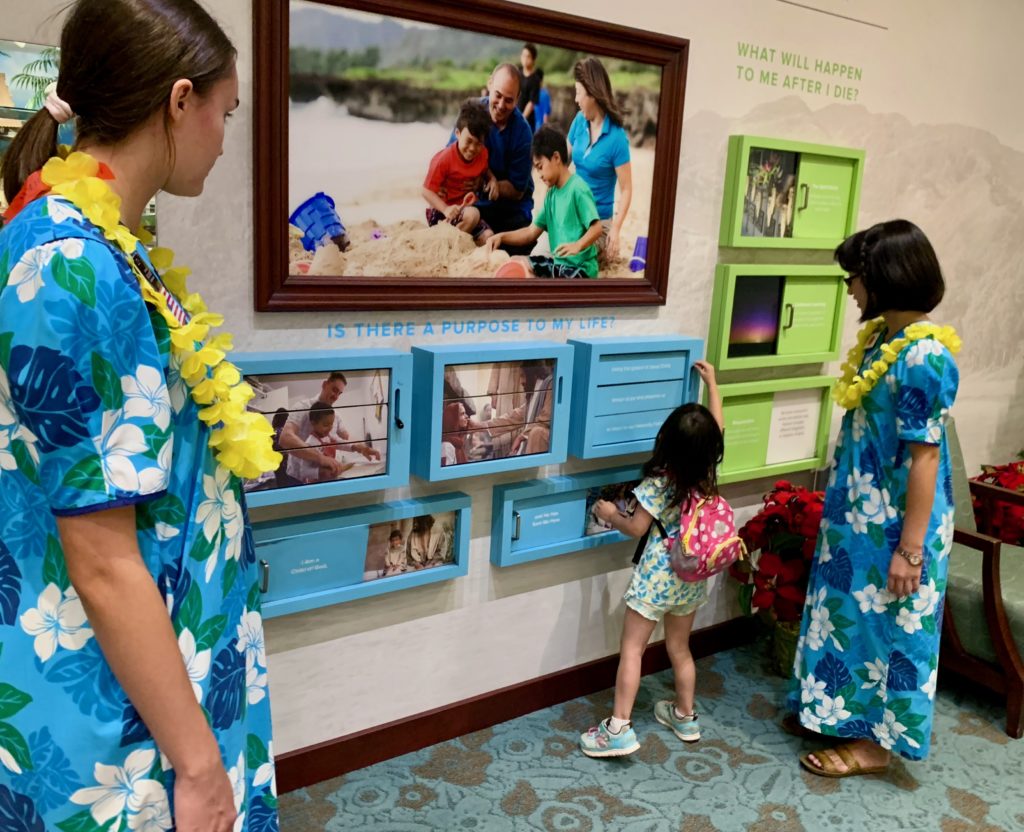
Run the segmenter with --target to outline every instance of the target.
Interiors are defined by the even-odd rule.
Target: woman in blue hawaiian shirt
[[[55,154],[57,126],[76,113],[77,144],[114,174],[110,186],[121,199],[121,223],[133,229],[156,191],[196,197],[222,149],[226,119],[239,103],[234,47],[219,26],[194,0],[77,0],[62,29],[60,75],[45,107],[23,127],[4,159],[4,189],[12,204],[0,242],[0,830],[123,830],[213,832],[277,830],[266,664],[253,550],[239,480],[214,459],[206,427],[171,355],[168,324],[144,298],[127,258],[72,201],[48,192],[32,174]],[[134,256],[152,269],[141,246]]]
[[[844,415],[832,465],[817,548],[811,572],[794,669],[794,685],[787,704],[799,721],[788,719],[788,727],[849,740],[833,748],[801,756],[802,766],[818,775],[841,777],[884,770],[893,752],[913,761],[926,757],[930,744],[943,602],[953,529],[953,500],[945,424],[958,389],[958,368],[946,343],[958,350],[955,336],[922,323],[944,296],[944,282],[934,250],[922,231],[907,221],[894,219],[855,234],[838,247],[835,258],[850,275],[844,280],[865,321],[874,321],[861,337],[864,352],[858,368],[867,388]]]

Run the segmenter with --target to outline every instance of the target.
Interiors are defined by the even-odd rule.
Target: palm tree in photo
[[[27,109],[39,109],[43,104],[46,94],[47,85],[57,80],[59,69],[59,49],[55,47],[44,47],[37,59],[26,64],[20,72],[11,78],[11,85],[26,89],[32,93],[32,98],[29,103]]]

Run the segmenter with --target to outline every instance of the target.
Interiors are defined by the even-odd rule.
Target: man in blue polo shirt
[[[488,82],[488,95],[482,99],[492,119],[492,126],[485,142],[489,156],[489,168],[496,178],[482,199],[475,203],[483,219],[496,232],[513,230],[531,225],[533,204],[533,185],[531,147],[533,135],[528,123],[516,106],[521,84],[518,68],[508,62],[497,66],[492,73]]]

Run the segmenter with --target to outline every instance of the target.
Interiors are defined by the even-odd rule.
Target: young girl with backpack
[[[664,620],[666,645],[675,676],[676,701],[660,700],[654,708],[655,718],[687,743],[700,739],[698,718],[694,708],[695,666],[688,644],[695,613],[707,600],[706,574],[714,574],[735,559],[737,542],[729,505],[717,495],[716,468],[724,456],[722,408],[713,366],[704,360],[694,365],[707,387],[709,408],[694,403],[678,406],[659,429],[652,457],[643,467],[644,480],[633,490],[638,503],[632,515],[622,515],[614,503],[598,500],[593,511],[620,532],[636,538],[647,537],[625,597],[626,607],[612,716],[580,736],[581,751],[589,757],[613,757],[629,755],[641,747],[629,720],[640,683],[642,655],[658,622]],[[708,551],[709,545],[724,558],[710,564],[697,554],[702,545]]]

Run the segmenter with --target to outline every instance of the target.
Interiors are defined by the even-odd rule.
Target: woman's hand
[[[180,772],[176,772],[174,792],[174,819],[176,832],[232,832],[237,815],[232,786],[222,763],[217,759],[216,763],[210,765],[206,771],[189,776]]]
[[[903,557],[894,553],[891,557],[888,575],[887,587],[890,593],[899,598],[910,596],[919,590],[922,566],[913,566]]]

